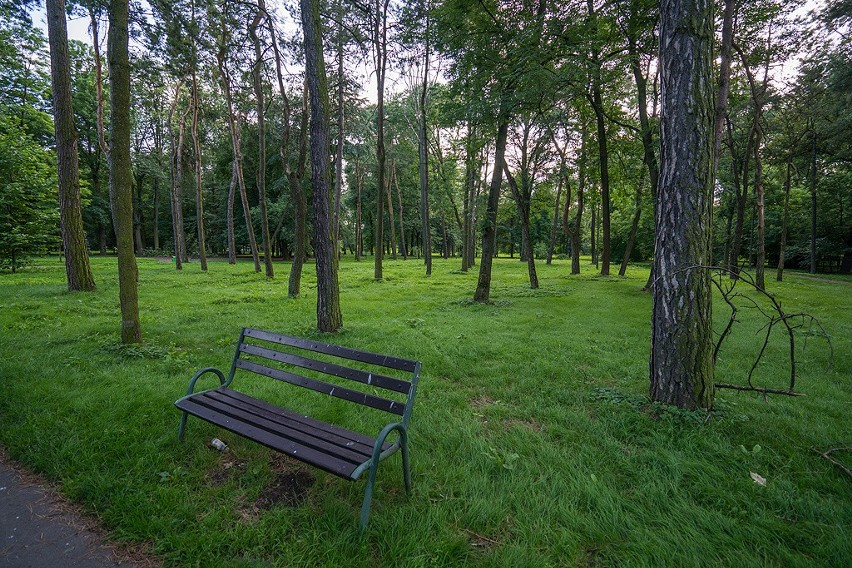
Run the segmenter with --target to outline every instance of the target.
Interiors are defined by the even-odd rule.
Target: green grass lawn
[[[315,332],[315,283],[312,265],[306,266],[303,299],[286,298],[288,264],[278,263],[274,282],[254,273],[251,264],[212,263],[206,275],[192,262],[179,274],[170,263],[139,259],[140,307],[144,346],[120,347],[116,259],[94,257],[93,264],[98,290],[94,294],[66,293],[63,265],[57,258],[44,258],[20,274],[0,273],[0,441],[11,457],[59,482],[63,492],[95,514],[118,541],[147,542],[170,566],[852,566],[852,486],[847,475],[812,450],[852,446],[850,375],[852,367],[852,288],[847,283],[816,281],[791,275],[769,287],[789,310],[816,314],[832,337],[835,359],[829,370],[827,342],[812,336],[799,356],[798,398],[719,391],[714,413],[678,411],[647,403],[650,297],[641,291],[648,270],[634,267],[627,278],[600,278],[585,261],[584,274],[570,277],[568,260],[538,265],[541,289],[529,290],[525,265],[505,258],[495,262],[491,305],[471,303],[477,272],[459,273],[459,260],[435,260],[433,277],[425,279],[420,261],[386,261],[384,282],[372,281],[372,260],[340,263],[344,330],[330,337]],[[357,518],[364,486],[295,465],[259,446],[192,418],[183,444],[176,437],[179,414],[173,406],[196,368],[229,366],[239,329],[247,325],[422,361],[423,372],[411,424],[413,495],[405,496],[399,455],[382,463],[368,531],[360,536]],[[742,384],[762,341],[757,310],[743,309],[735,333],[719,357],[717,381]],[[786,338],[778,331],[754,379],[764,387],[785,388],[787,377]],[[231,450],[221,455],[206,446],[214,435],[229,443]],[[717,303],[716,328],[721,329],[728,318],[722,302]],[[379,415],[364,430],[373,436],[387,415]],[[327,396],[306,399],[322,414]],[[301,391],[285,385],[270,384],[260,390]],[[752,471],[767,479],[765,487],[751,480]],[[849,465],[851,456],[840,451],[833,456]]]

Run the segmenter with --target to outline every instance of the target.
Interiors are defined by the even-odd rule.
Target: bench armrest
[[[407,441],[407,429],[402,423],[398,422],[386,425],[377,436],[375,441],[371,459],[360,466],[352,473],[352,479],[358,479],[373,463],[377,466],[379,462],[397,451],[400,447],[405,445]],[[388,436],[395,431],[399,432],[399,438],[395,441],[391,447],[383,451],[382,448]]]
[[[211,373],[215,374],[219,378],[220,386],[225,385],[226,381],[225,377],[223,372],[216,368],[211,367],[207,367],[200,370],[195,373],[191,379],[187,391],[186,396],[190,396],[194,391],[195,385],[197,381],[200,377],[206,373]]]

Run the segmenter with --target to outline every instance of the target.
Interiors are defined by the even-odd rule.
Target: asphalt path
[[[0,540],[0,568],[139,568],[152,565],[147,562],[138,564],[126,560],[123,553],[107,543],[103,536],[92,530],[93,520],[84,517],[78,513],[53,491],[43,487],[26,474],[4,462],[0,453]]]

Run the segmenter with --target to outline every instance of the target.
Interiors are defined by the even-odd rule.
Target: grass
[[[713,414],[680,411],[647,403],[650,298],[640,290],[648,272],[633,268],[628,278],[600,278],[585,262],[583,275],[569,277],[567,260],[539,266],[540,290],[528,289],[525,266],[508,258],[495,261],[491,305],[471,303],[477,272],[460,273],[457,260],[435,261],[433,277],[425,279],[419,261],[386,261],[384,282],[372,281],[372,262],[341,262],[343,331],[331,337],[315,332],[315,282],[307,266],[302,299],[286,297],[286,264],[277,264],[277,280],[268,281],[245,264],[212,263],[206,275],[193,262],[181,273],[154,259],[139,260],[140,301],[144,346],[121,347],[115,258],[94,258],[98,289],[94,294],[66,293],[62,262],[45,257],[29,270],[0,276],[0,442],[13,458],[59,482],[63,492],[98,516],[117,541],[144,542],[170,566],[842,566],[852,565],[852,493],[847,475],[811,450],[851,446],[852,291],[846,285],[792,277],[769,287],[791,311],[808,311],[819,317],[832,337],[836,360],[828,371],[826,344],[812,337],[799,357],[799,398],[719,391]],[[382,463],[368,532],[362,538],[356,525],[364,485],[296,467],[259,446],[191,418],[183,445],[176,440],[178,413],[173,407],[193,371],[204,366],[227,367],[241,326],[269,329],[423,361],[423,372],[411,430],[414,494],[405,497],[398,455]],[[758,347],[760,322],[753,310],[742,310],[741,322],[719,359],[717,380],[742,383]],[[783,336],[779,333],[755,377],[762,386],[784,388],[787,372]],[[216,435],[232,448],[223,455],[205,446]],[[764,487],[751,480],[752,471],[768,479]],[[293,492],[289,498],[275,500],[276,488]],[[728,316],[719,302],[717,328]],[[312,399],[322,413],[326,397]],[[849,454],[833,454],[848,465]]]

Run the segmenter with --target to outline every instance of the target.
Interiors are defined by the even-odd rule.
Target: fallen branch
[[[805,394],[796,392],[791,390],[773,389],[741,385],[736,385],[720,383],[716,383],[714,386],[718,389],[728,389],[740,391],[749,391],[758,392],[764,394],[778,394],[796,397],[802,396],[806,396]]]
[[[839,451],[847,451],[852,450],[852,448],[848,447],[841,448],[835,448],[822,452],[815,448],[810,449],[827,460],[845,472],[848,476],[852,477],[852,471],[841,463],[830,456],[830,454]]]

